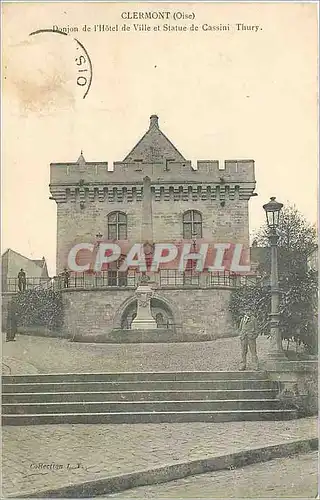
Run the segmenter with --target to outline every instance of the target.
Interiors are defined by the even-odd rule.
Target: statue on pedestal
[[[152,288],[148,285],[149,277],[144,274],[140,280],[140,282],[136,290],[137,304],[137,314],[133,321],[132,320],[131,329],[157,329],[157,324],[151,313],[151,300],[154,292],[153,292]]]
[[[151,300],[154,292],[149,283],[151,280],[144,270],[139,280],[135,294],[137,299],[137,313],[131,324],[131,329],[135,330],[144,329],[157,329],[157,323],[151,313]],[[146,262],[152,258],[154,248],[153,244],[152,211],[151,181],[149,177],[144,177],[143,182],[143,192],[142,215],[141,240],[143,242],[143,249]]]

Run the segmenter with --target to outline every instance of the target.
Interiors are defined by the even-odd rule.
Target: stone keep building
[[[201,160],[197,162],[196,168],[183,156],[159,128],[158,117],[152,114],[148,130],[137,144],[121,162],[114,162],[113,170],[108,170],[108,162],[86,162],[82,153],[76,163],[52,163],[50,178],[51,199],[55,199],[57,206],[57,272],[60,273],[67,264],[68,253],[73,246],[80,242],[93,243],[98,233],[103,240],[122,240],[137,242],[148,231],[148,239],[157,242],[197,239],[201,238],[219,243],[234,242],[241,243],[249,247],[249,230],[248,203],[255,190],[254,160],[226,160],[222,166],[219,161]],[[234,335],[234,330],[229,311],[229,302],[232,285],[230,280],[198,275],[187,280],[177,271],[166,271],[165,276],[157,277],[157,286],[152,302],[152,313],[159,323],[159,336],[155,331],[153,341],[199,340]],[[86,338],[110,341],[135,341],[129,326],[136,311],[135,282],[110,271],[109,278],[77,277],[71,277],[68,288],[63,289],[65,312],[65,331],[76,340]],[[150,208],[147,218],[144,209],[143,187],[146,176],[150,181]]]

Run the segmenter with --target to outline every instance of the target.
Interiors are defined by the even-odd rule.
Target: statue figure
[[[26,274],[22,268],[21,268],[18,274],[18,287],[19,291],[25,291],[26,289]]]
[[[245,314],[241,320],[239,325],[241,348],[241,359],[240,370],[242,371],[246,370],[248,349],[250,349],[254,370],[258,370],[258,361],[256,344],[256,340],[259,334],[257,321],[254,315],[250,314]]]
[[[148,275],[147,276],[145,271],[144,271],[141,276],[139,280],[139,284],[146,284],[150,281],[150,277]]]

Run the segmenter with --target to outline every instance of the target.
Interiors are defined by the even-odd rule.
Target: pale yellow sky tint
[[[56,204],[49,200],[49,162],[76,161],[82,148],[87,161],[121,161],[148,128],[150,114],[158,114],[161,128],[187,159],[255,159],[258,196],[250,201],[250,226],[253,231],[265,220],[262,205],[273,195],[284,203],[293,201],[312,223],[317,217],[317,4],[285,3],[281,4],[197,3],[43,3],[34,4],[20,3],[3,5],[3,124],[2,193],[3,222],[2,245],[34,258],[46,256],[52,274],[55,270],[56,232]],[[86,99],[82,99],[83,91],[76,83],[75,57],[79,56],[73,35],[85,46],[93,63],[93,82]],[[120,16],[123,11],[161,11],[195,13],[195,21],[123,21]],[[193,23],[199,26],[199,32],[133,32],[134,22],[152,26],[167,24],[188,26]],[[92,27],[96,24],[121,25],[125,23],[133,28],[130,32],[87,33],[81,29],[84,24]],[[28,36],[32,31],[53,27],[79,26],[79,32],[70,33],[68,37],[51,33]],[[229,32],[202,31],[201,26],[205,23],[212,25],[228,22],[233,29]],[[235,22],[261,26],[257,32],[233,30]]]

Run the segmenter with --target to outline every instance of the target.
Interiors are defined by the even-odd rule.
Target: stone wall
[[[278,382],[279,393],[278,396],[282,403],[283,407],[287,406],[289,408],[295,407],[300,417],[312,415],[316,415],[318,411],[318,361],[309,359],[302,361],[290,361],[286,360],[270,361],[264,363],[264,368],[268,373],[268,377],[272,380]]]
[[[175,289],[157,290],[154,296],[159,302],[163,301],[165,307],[170,307],[173,316],[174,328],[171,341],[200,341],[236,335],[229,308],[231,289],[218,289],[191,289],[179,290]],[[64,328],[65,334],[78,340],[91,336],[93,343],[96,337],[103,338],[107,341],[115,338],[111,332],[121,327],[121,318],[127,308],[135,299],[133,290],[111,288],[100,290],[63,290],[63,298],[65,319]],[[154,332],[149,341],[154,341]]]
[[[223,208],[218,200],[191,201],[173,200],[154,201],[152,207],[153,234],[155,242],[160,242],[181,240],[183,235],[183,213],[188,210],[199,210],[202,214],[203,238],[216,243],[241,243],[248,246],[249,236],[248,201],[239,199],[232,201],[227,200]],[[67,264],[68,254],[73,246],[79,243],[94,243],[96,234],[100,231],[103,236],[102,240],[107,240],[108,236],[107,218],[109,213],[115,211],[121,211],[127,213],[127,239],[134,242],[139,242],[141,230],[141,214],[142,201],[128,204],[122,203],[88,203],[83,210],[78,204],[70,202],[58,204],[57,219],[57,269],[60,273]]]

